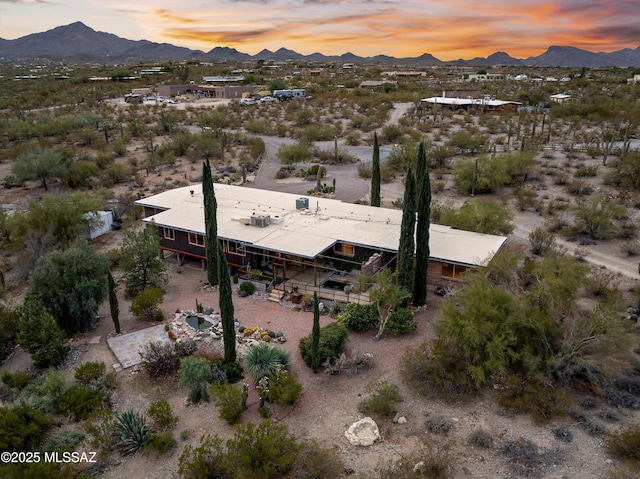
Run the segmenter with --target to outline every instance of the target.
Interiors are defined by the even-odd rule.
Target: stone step
[[[273,289],[269,294],[269,295],[267,299],[270,301],[279,303],[281,299],[283,294],[282,291],[276,290],[278,289]]]

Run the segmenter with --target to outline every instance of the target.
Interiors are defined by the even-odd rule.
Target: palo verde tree
[[[94,251],[85,240],[81,238],[73,246],[63,251],[57,250],[39,259],[30,275],[30,293],[44,305],[54,318],[60,327],[70,334],[87,331],[94,323],[99,306],[105,298],[107,290],[105,283],[109,262],[105,256]]]
[[[374,139],[373,152],[372,165],[371,188],[371,200],[370,202],[371,206],[380,207],[381,202],[380,191],[381,174],[380,169],[380,153],[379,148],[378,137],[376,132],[374,132]]]
[[[38,148],[28,150],[17,157],[12,166],[12,172],[18,177],[19,181],[35,180],[39,180],[46,192],[48,189],[48,180],[55,178],[61,178],[65,176],[67,172],[67,167],[63,160],[62,155],[56,150],[49,148]]]
[[[205,228],[206,232],[205,249],[207,278],[210,285],[217,285],[219,280],[217,259],[219,244],[217,237],[217,202],[215,196],[210,164],[208,156],[203,164],[202,183],[202,188],[204,199]]]
[[[416,263],[418,266],[415,271],[413,290],[413,304],[417,306],[425,305],[427,293],[427,287],[428,265],[430,253],[429,242],[429,237],[431,201],[431,189],[429,171],[424,143],[421,142],[418,150],[417,177],[416,179],[418,187],[417,194],[417,216],[416,239]]]
[[[392,312],[398,307],[410,296],[410,292],[398,284],[396,275],[386,268],[376,274],[375,283],[370,292],[370,297],[376,306],[378,311],[378,315],[382,318],[383,314],[382,309],[386,309],[384,317],[380,322],[379,330],[374,339],[380,339],[386,327],[389,318]]]
[[[138,231],[131,229],[125,232],[122,244],[120,264],[125,282],[125,296],[129,298],[135,297],[141,291],[148,288],[158,288],[168,283],[168,276],[166,270],[166,265],[160,254],[158,227],[153,223]]]
[[[416,196],[414,175],[410,167],[405,178],[405,189],[403,201],[403,212],[397,262],[397,270],[398,284],[409,291],[413,291],[414,275],[415,230],[416,214],[416,210],[415,197]]]

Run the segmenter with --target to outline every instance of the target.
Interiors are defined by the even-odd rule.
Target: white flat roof
[[[401,210],[346,203],[338,200],[314,197],[229,185],[215,184],[219,238],[244,243],[259,248],[296,255],[307,258],[314,258],[338,242],[348,243],[393,252],[398,249],[402,214]],[[430,224],[430,252],[433,259],[469,265],[482,265],[497,252],[507,238],[454,229],[447,226]],[[145,222],[154,221],[158,226],[205,234],[203,198],[201,184],[174,189],[136,201],[137,205],[166,210],[146,218]],[[252,215],[269,215],[272,223],[264,228],[245,224]],[[296,209],[296,201],[300,198],[308,198],[308,209]]]
[[[491,106],[501,106],[507,104],[515,104],[520,105],[523,103],[514,101],[490,99],[474,99],[470,98],[466,99],[462,98],[444,97],[429,97],[421,100],[421,102],[434,104],[451,105],[461,106],[462,105],[476,105],[480,106],[484,105]]]

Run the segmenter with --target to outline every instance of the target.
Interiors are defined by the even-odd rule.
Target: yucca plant
[[[256,381],[264,377],[270,377],[275,376],[278,368],[288,370],[290,366],[290,354],[280,349],[263,343],[252,347],[248,349],[245,359],[245,363],[247,371],[252,378]]]
[[[147,442],[149,437],[149,429],[146,423],[146,417],[134,410],[128,410],[117,417],[116,427],[120,435],[120,440],[118,446],[123,455],[127,455],[134,454],[140,450]]]

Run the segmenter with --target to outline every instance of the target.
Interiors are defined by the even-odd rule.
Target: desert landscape
[[[418,83],[390,92],[308,86],[311,99],[243,105],[233,101],[181,97],[166,105],[130,105],[115,94],[79,108],[61,105],[60,111],[35,108],[16,113],[14,123],[5,123],[0,178],[5,178],[1,204],[18,212],[28,209],[29,200],[79,191],[113,207],[125,223],[123,229],[109,231],[89,242],[92,249],[111,259],[109,268],[118,283],[121,335],[174,322],[176,312],[196,310],[196,303],[219,312],[218,287],[210,287],[199,260],[179,266],[172,255],[165,256],[168,277],[159,306],[164,318],[160,323],[138,320],[131,311],[118,252],[128,231],[141,231],[141,216],[132,201],[172,188],[200,183],[203,158],[212,158],[214,181],[257,189],[265,189],[369,204],[374,131],[380,140],[382,208],[401,208],[407,168],[414,165],[417,142],[428,143],[433,222],[463,220],[457,215],[466,206],[489,204],[485,219],[508,218],[489,233],[508,236],[505,248],[536,262],[531,233],[542,230],[560,256],[578,258],[598,286],[581,286],[575,302],[582,312],[595,311],[603,295],[615,298],[616,321],[622,315],[629,333],[630,378],[638,376],[638,316],[640,243],[636,237],[640,218],[638,171],[637,106],[624,110],[629,120],[577,116],[556,105],[511,116],[430,108],[414,100],[447,85],[445,80],[427,91]],[[456,400],[422,392],[405,376],[407,348],[420,352],[439,336],[432,326],[440,319],[443,304],[464,297],[466,285],[461,281],[455,294],[442,297],[429,289],[426,306],[412,309],[416,332],[395,336],[387,332],[376,342],[374,329],[350,332],[343,352],[348,360],[365,354],[371,359],[329,374],[324,367],[314,374],[299,353],[299,340],[311,334],[314,315],[285,297],[277,304],[261,293],[241,297],[238,284],[233,284],[234,313],[240,326],[281,332],[286,341],[272,343],[290,354],[290,369],[302,386],[302,393],[291,405],[266,404],[272,425],[283,425],[302,445],[317,439],[312,455],[331,458],[338,472],[331,476],[312,471],[301,458],[287,475],[269,477],[352,477],[541,478],[632,478],[638,473],[637,454],[627,461],[611,456],[606,445],[607,434],[640,427],[637,382],[629,381],[630,408],[612,403],[605,393],[578,383],[561,413],[543,422],[499,405],[495,392],[504,386],[497,374],[478,393]],[[60,413],[46,439],[71,429],[83,433],[74,450],[93,451],[103,447],[98,462],[66,470],[54,477],[142,478],[151,477],[213,477],[182,469],[206,433],[230,441],[240,426],[225,422],[215,401],[192,403],[177,370],[161,378],[150,377],[142,364],[123,370],[106,341],[116,335],[107,300],[98,308],[99,321],[91,330],[69,336],[70,353],[59,369],[69,388],[80,365],[103,362],[113,381],[108,401],[81,422]],[[152,402],[165,400],[178,420],[170,430],[174,444],[161,452],[150,448],[126,456],[100,436],[99,425],[128,410],[144,413]],[[25,235],[3,218],[3,306],[7,311],[20,307],[29,289],[29,272],[48,233]],[[373,413],[381,437],[370,446],[351,445],[343,433],[364,415],[359,403],[371,396],[371,386],[382,381],[396,386],[402,398],[391,416]],[[71,149],[69,169],[78,175],[51,177],[46,191],[39,178],[17,181],[14,165],[17,157],[32,144]],[[87,114],[79,128],[57,138],[36,139],[19,120],[19,116],[51,123]],[[1,372],[26,371],[34,384],[41,384],[46,371],[36,367],[28,353],[16,345],[0,367]],[[247,408],[240,416],[239,425],[261,423],[260,392],[247,372],[238,384],[248,384]],[[611,204],[624,208],[624,213],[605,213],[607,233],[600,237],[581,223],[580,215],[606,210]],[[2,407],[30,403],[34,398],[5,383],[0,387]],[[195,357],[213,360],[224,354],[220,339],[199,340]],[[313,191],[317,180],[307,172],[312,165],[324,165],[323,184],[336,186],[334,192]],[[494,158],[510,157],[509,180],[499,180]],[[637,91],[620,85],[618,95],[629,105],[637,104]],[[576,93],[602,82],[595,71],[591,80],[576,79]],[[473,194],[465,182],[464,164],[474,165]],[[301,159],[287,157],[285,147],[307,148]],[[327,313],[319,318],[322,327],[336,320]],[[373,76],[371,69],[362,69],[357,80]],[[238,328],[239,352],[245,338]],[[535,91],[542,101],[547,92]],[[13,237],[25,242],[21,249]]]

